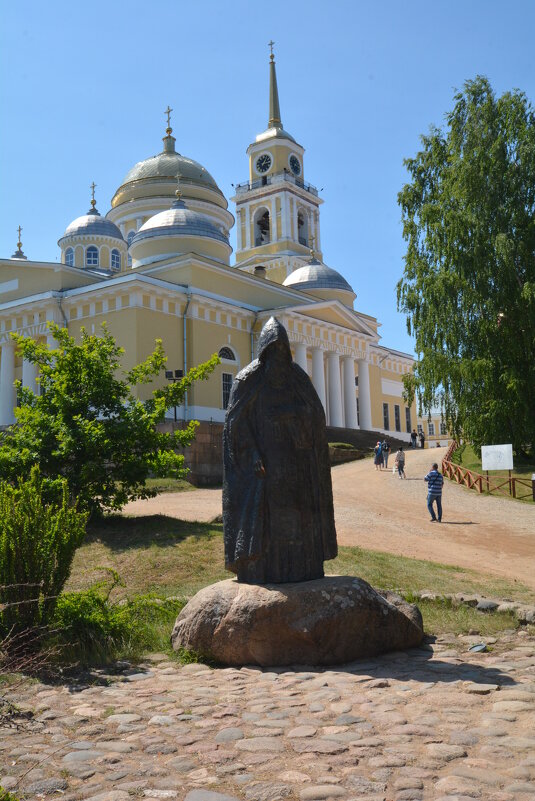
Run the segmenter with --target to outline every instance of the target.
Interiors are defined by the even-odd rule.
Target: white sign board
[[[513,457],[512,444],[504,444],[500,445],[482,446],[481,450],[482,464],[482,469],[486,471],[489,470],[513,470]]]

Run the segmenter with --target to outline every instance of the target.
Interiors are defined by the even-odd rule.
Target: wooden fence
[[[448,448],[442,462],[442,474],[459,484],[475,490],[479,493],[495,493],[510,496],[516,499],[524,499],[529,498],[535,500],[535,481],[527,479],[511,476],[511,470],[508,477],[501,481],[501,477],[489,477],[488,473],[485,475],[474,472],[451,461],[451,457],[458,447],[457,442],[453,441]],[[525,492],[526,487],[529,491]]]

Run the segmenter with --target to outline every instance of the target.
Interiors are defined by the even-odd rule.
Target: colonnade
[[[311,349],[311,380],[326,412],[327,424],[336,427],[371,429],[371,409],[368,361],[364,360],[356,360],[351,356],[345,356],[333,351],[325,351],[317,346]],[[294,343],[295,362],[308,374],[308,348],[306,343]],[[357,413],[355,387],[355,360],[357,365],[359,388],[359,407],[360,427]]]
[[[0,346],[0,426],[10,425],[15,422],[14,410],[17,402],[16,391],[14,386],[15,378],[15,366],[16,344],[12,339],[6,339]],[[38,374],[38,366],[23,358],[22,367],[22,385],[37,393],[38,385],[36,381]],[[49,347],[54,348],[56,344],[52,334],[47,334],[46,339]]]

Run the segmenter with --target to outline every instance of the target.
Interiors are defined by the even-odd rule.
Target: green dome
[[[136,181],[147,179],[167,179],[175,182],[178,173],[180,173],[182,183],[190,183],[209,188],[222,194],[213,177],[201,164],[176,152],[165,151],[137,163],[127,174],[122,184],[123,185]]]

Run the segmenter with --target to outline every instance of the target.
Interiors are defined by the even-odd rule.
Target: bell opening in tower
[[[270,218],[269,211],[265,209],[260,209],[255,216],[255,223],[254,227],[255,233],[255,247],[270,243]]]
[[[309,246],[308,227],[308,220],[306,214],[302,211],[298,211],[298,239],[300,245]]]

